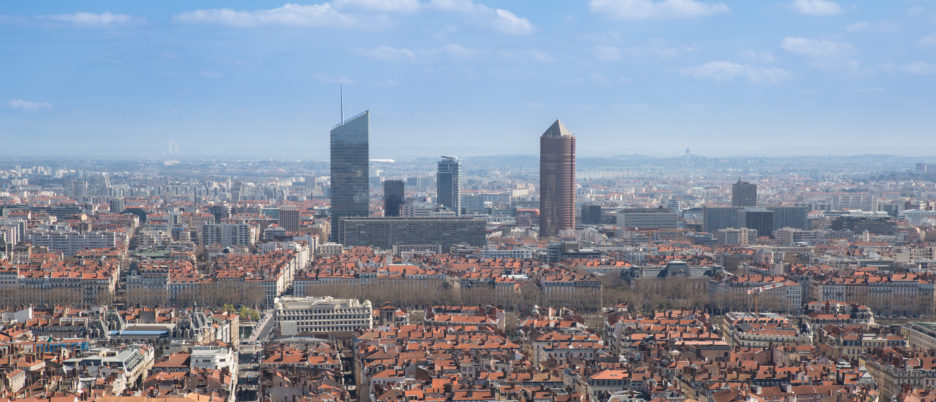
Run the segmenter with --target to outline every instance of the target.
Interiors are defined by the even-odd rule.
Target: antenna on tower
[[[339,87],[340,107],[340,121],[342,125],[344,123],[343,114],[343,87],[342,83],[339,83]]]

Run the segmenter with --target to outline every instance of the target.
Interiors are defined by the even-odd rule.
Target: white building
[[[370,301],[366,300],[362,302],[356,299],[336,299],[329,297],[281,297],[274,301],[275,315],[281,334],[285,336],[296,335],[302,333],[320,333],[354,331],[360,329],[371,329],[373,325],[373,309]]]
[[[221,370],[227,368],[231,374],[236,372],[236,365],[237,355],[230,348],[202,346],[196,346],[192,349],[190,361],[190,368],[195,369],[206,369]]]
[[[207,224],[202,227],[202,245],[220,244],[225,247],[230,246],[248,246],[254,244],[257,229],[247,224],[224,224]]]
[[[24,238],[23,241],[38,247],[43,247],[53,250],[61,251],[66,255],[70,256],[81,250],[88,249],[112,249],[117,247],[117,238],[114,232],[88,232],[82,233],[70,231],[34,230],[28,232]]]

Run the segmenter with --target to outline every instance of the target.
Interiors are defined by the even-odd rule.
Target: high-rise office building
[[[213,205],[209,207],[209,212],[213,215],[214,219],[214,223],[223,223],[223,220],[231,217],[231,212],[230,208],[226,205]]]
[[[705,207],[702,212],[703,216],[703,231],[714,234],[720,229],[729,228],[739,228],[739,215],[743,212],[743,208],[731,207]]]
[[[254,234],[255,230],[249,224],[232,224],[224,223],[222,224],[208,224],[202,225],[202,246],[208,246],[214,244],[219,244],[224,247],[233,246],[249,246],[254,244]]]
[[[575,229],[575,136],[557,119],[543,134],[540,139],[540,237],[550,237],[558,235],[562,229]]]
[[[288,231],[298,231],[300,226],[300,217],[299,210],[294,207],[285,207],[279,209],[277,217],[278,225]]]
[[[732,206],[737,207],[749,207],[756,206],[757,198],[757,188],[756,184],[739,181],[732,185]]]
[[[746,208],[739,216],[739,226],[756,230],[758,237],[771,236],[774,229],[774,212],[766,209],[754,208]]]
[[[461,199],[460,162],[457,157],[449,156],[442,156],[442,159],[438,162],[437,181],[437,195],[438,203],[453,211],[458,215],[461,213]]]
[[[677,229],[678,225],[678,216],[668,209],[662,208],[643,208],[625,209],[618,212],[616,216],[617,225],[620,229],[635,230]]]
[[[766,208],[774,213],[774,220],[773,229],[778,230],[784,228],[793,228],[805,230],[809,229],[807,217],[808,215],[808,210],[806,207],[798,206],[775,206]]]
[[[391,217],[400,216],[402,206],[404,199],[404,181],[400,180],[387,180],[383,182],[384,190],[384,216]]]
[[[601,223],[602,207],[599,205],[583,205],[581,208],[581,223],[584,225],[596,225]]]
[[[368,181],[369,157],[369,111],[364,111],[332,129],[330,135],[331,213],[331,239],[341,239],[339,220],[343,217],[352,216],[367,216],[369,212],[369,185]]]

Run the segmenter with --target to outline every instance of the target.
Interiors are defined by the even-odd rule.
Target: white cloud
[[[598,45],[593,48],[592,52],[595,58],[601,61],[612,62],[616,61],[620,59],[622,55],[621,50],[616,47],[603,45]]]
[[[781,48],[789,53],[811,59],[810,67],[851,75],[865,75],[875,73],[874,69],[865,66],[859,61],[853,58],[856,52],[854,46],[845,42],[797,37],[786,37],[781,43]]]
[[[39,18],[85,26],[105,26],[125,24],[135,21],[133,16],[122,14],[115,14],[108,12],[99,14],[84,12],[78,12],[70,14],[63,14],[43,16]]]
[[[786,37],[781,43],[781,48],[789,53],[801,56],[817,59],[838,59],[850,56],[854,53],[854,47],[848,43],[835,41],[797,37]]]
[[[336,8],[351,8],[369,11],[410,13],[415,11],[419,8],[420,4],[418,0],[334,0],[333,3]]]
[[[743,51],[740,55],[742,58],[748,61],[758,63],[771,63],[777,60],[772,53],[768,52],[748,51]]]
[[[475,11],[476,5],[470,0],[431,0],[428,4],[429,7],[445,11],[466,12],[471,12]]]
[[[936,32],[933,33],[928,35],[920,39],[920,43],[924,45],[931,46],[936,46]]]
[[[223,78],[223,74],[217,71],[209,70],[202,70],[200,73],[201,76],[205,78],[214,79],[218,79]]]
[[[308,26],[340,26],[353,24],[354,20],[350,15],[341,13],[328,3],[310,5],[286,4],[278,8],[250,11],[240,11],[229,9],[204,9],[178,14],[173,17],[173,21],[184,23],[196,23],[215,24],[242,27],[269,25]]]
[[[430,9],[449,12],[456,12],[470,15],[476,22],[479,25],[485,26],[500,32],[513,35],[522,35],[531,33],[535,31],[535,27],[530,21],[525,18],[519,17],[507,10],[501,9],[492,9],[484,4],[476,3],[470,0],[432,0],[425,5]]]
[[[797,11],[798,13],[808,15],[834,15],[842,13],[841,7],[836,2],[825,0],[794,0],[792,4],[793,9]]]
[[[410,49],[404,48],[396,48],[388,46],[380,46],[376,48],[360,50],[358,52],[363,55],[375,59],[389,61],[416,61],[416,53]]]
[[[936,75],[936,65],[921,61],[909,63],[900,67],[901,70],[908,73],[918,75]]]
[[[465,47],[459,44],[448,44],[437,50],[437,52],[441,53],[453,58],[464,59],[471,59],[482,55],[485,51]]]
[[[27,110],[31,111],[35,110],[52,108],[52,104],[48,102],[41,102],[29,101],[21,99],[13,99],[8,102],[9,106],[16,109]]]
[[[794,77],[792,73],[782,68],[757,66],[748,64],[740,64],[727,61],[713,61],[699,66],[683,69],[682,73],[693,78],[703,80],[710,80],[722,82],[739,79],[754,83],[776,83],[788,80]]]
[[[407,62],[424,61],[430,58],[440,56],[464,60],[476,58],[489,53],[484,50],[469,48],[459,44],[448,44],[439,48],[432,49],[414,50],[406,48],[399,48],[387,46],[381,46],[374,48],[357,50],[357,53],[370,58],[387,61],[400,61]]]
[[[496,9],[495,12],[496,16],[491,23],[493,28],[501,32],[514,35],[520,35],[532,33],[535,29],[533,25],[525,18],[519,17],[509,11],[501,9]]]
[[[591,0],[588,5],[593,13],[607,15],[613,18],[630,20],[660,18],[688,18],[708,16],[729,11],[728,5],[721,3],[709,3],[693,0],[663,0],[659,1],[649,0]]]
[[[622,48],[622,54],[627,57],[631,58],[640,59],[649,57],[663,59],[675,57],[682,53],[694,52],[696,50],[689,46],[669,45],[665,40],[659,39],[652,39],[648,44]]]
[[[862,32],[873,32],[877,33],[892,32],[896,31],[898,28],[896,24],[888,22],[882,22],[874,23],[863,21],[862,21],[847,25],[845,29],[849,32],[855,33]]]
[[[468,0],[432,0],[427,3],[421,3],[417,0],[335,0],[318,4],[304,5],[287,3],[280,7],[271,9],[248,11],[243,11],[228,9],[206,9],[187,12],[173,16],[173,21],[184,23],[204,23],[243,27],[266,25],[309,26],[335,26],[364,25],[360,20],[366,17],[375,18],[384,17],[378,13],[396,12],[403,13],[414,12],[422,8],[448,12],[459,12],[467,15],[477,24],[506,34],[517,35],[529,34],[535,31],[535,27],[528,19],[520,17],[507,10],[501,9],[493,9],[485,5]],[[343,12],[351,9],[378,14],[353,14]]]
[[[527,61],[532,61],[542,63],[546,63],[555,62],[555,58],[543,51],[538,49],[516,50],[508,50],[502,49],[497,51],[497,55],[503,58],[507,59]]]

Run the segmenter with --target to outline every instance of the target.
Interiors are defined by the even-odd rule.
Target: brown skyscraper
[[[557,236],[562,229],[575,228],[575,136],[557,119],[544,133],[541,137],[540,168],[540,237],[546,237]]]

